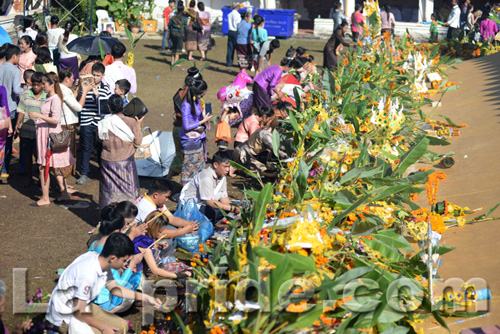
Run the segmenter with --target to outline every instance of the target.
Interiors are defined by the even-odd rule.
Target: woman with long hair
[[[199,10],[198,15],[199,21],[202,27],[202,31],[198,33],[198,48],[200,52],[201,56],[201,61],[205,60],[207,56],[206,54],[208,50],[211,50],[211,16],[210,12],[205,10],[205,6],[203,2],[199,2],[197,6]]]
[[[188,28],[185,32],[185,47],[188,52],[188,60],[193,60],[193,52],[198,49],[198,33],[193,27],[196,21],[200,26],[198,19],[198,13],[196,9],[196,0],[190,0],[188,9],[184,12],[187,14],[189,20],[188,24]]]
[[[19,46],[22,52],[20,55],[18,64],[17,66],[21,72],[21,83],[23,84],[25,83],[24,76],[24,72],[29,69],[33,69],[34,64],[37,56],[32,49],[33,45],[33,41],[29,35],[25,35],[21,37],[19,42]]]
[[[37,56],[35,60],[34,69],[35,71],[43,73],[48,73],[52,72],[57,73],[58,71],[57,67],[53,64],[50,50],[46,47],[40,47],[37,52]]]
[[[360,3],[355,5],[355,10],[351,17],[351,29],[354,42],[356,42],[360,41],[363,37],[364,30],[363,25],[365,24],[364,19],[364,17],[362,13],[363,9],[363,7]]]
[[[353,43],[348,43],[345,39],[345,33],[347,32],[349,25],[345,19],[330,38],[326,44],[323,51],[323,67],[332,70],[337,70],[337,48],[341,45],[348,47],[357,45]]]
[[[69,68],[72,70],[75,80],[79,80],[78,53],[71,52],[67,49],[67,45],[72,41],[78,37],[77,35],[72,33],[74,28],[74,24],[72,21],[68,21],[64,26],[64,33],[59,37],[59,41],[58,46],[60,54],[59,63],[59,69],[65,68]]]
[[[167,178],[170,180],[173,176],[181,173],[182,169],[183,157],[183,149],[180,140],[180,135],[182,128],[182,105],[185,101],[187,92],[189,88],[189,82],[193,79],[199,80],[203,80],[203,78],[199,71],[196,67],[191,67],[187,69],[188,74],[185,79],[184,83],[184,87],[179,89],[174,95],[173,99],[174,107],[174,117],[173,128],[172,132],[175,146],[176,150],[176,155],[171,165]]]
[[[47,153],[50,133],[61,133],[62,102],[63,96],[59,83],[58,75],[52,72],[43,75],[43,86],[44,90],[47,95],[47,99],[41,108],[41,113],[31,112],[27,113],[31,119],[37,119],[36,125],[37,129],[37,162],[39,166],[40,174],[40,180],[42,187],[42,196],[40,200],[29,205],[32,206],[41,206],[50,204],[49,192],[50,186],[50,175],[45,179],[45,169],[47,165],[54,171],[61,191],[61,195],[57,200],[59,201],[68,200],[69,198],[65,181],[61,168],[73,165],[74,161],[70,151],[69,147],[61,151],[54,152],[47,158]]]
[[[37,32],[34,28],[35,24],[34,18],[30,15],[22,18],[22,23],[23,29],[19,31],[18,30],[17,36],[18,34],[18,40],[20,40],[22,36],[23,36],[27,35],[31,37],[33,41],[35,40],[38,33]]]
[[[103,118],[98,124],[98,136],[102,143],[100,170],[99,195],[99,208],[102,209],[110,203],[128,200],[133,201],[139,197],[140,193],[140,187],[134,155],[136,147],[141,145],[143,136],[142,133],[142,123],[144,118],[134,118],[128,117],[123,114],[123,98],[116,94],[112,94],[108,100],[108,104],[111,114]]]
[[[180,55],[183,51],[183,42],[185,31],[189,28],[188,24],[188,20],[184,14],[185,8],[181,0],[176,7],[177,12],[170,20],[168,26],[168,39],[171,39],[172,43],[172,65],[176,63],[179,59]]]
[[[267,29],[264,28],[265,22],[264,18],[258,15],[254,15],[253,26],[251,33],[251,43],[253,47],[253,62],[252,66],[256,71],[259,63],[259,55],[262,44],[268,40],[268,36]]]
[[[243,19],[238,23],[237,30],[238,35],[236,40],[237,44],[236,47],[236,51],[241,70],[251,68],[252,49],[251,44],[251,33],[252,27],[251,18],[252,12],[248,11],[243,15]]]
[[[206,159],[206,133],[207,125],[213,115],[209,114],[205,114],[204,102],[202,99],[206,93],[208,88],[205,81],[192,78],[187,78],[188,88],[185,101],[183,102],[181,110],[182,116],[182,128],[180,134],[180,139],[184,154],[181,176],[181,180],[182,184],[186,184],[197,174],[203,169]]]
[[[389,32],[393,35],[394,35],[395,19],[394,14],[390,12],[390,5],[386,3],[383,8],[384,8],[384,12],[382,13],[381,14],[381,31],[382,35],[386,34]]]

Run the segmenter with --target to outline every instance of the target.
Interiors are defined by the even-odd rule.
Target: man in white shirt
[[[237,43],[237,27],[241,20],[241,16],[239,12],[240,5],[238,2],[234,2],[232,6],[233,10],[228,15],[228,29],[229,27],[228,35],[227,54],[226,61],[226,65],[230,68],[233,64],[234,52],[235,52]]]
[[[135,252],[134,245],[127,235],[120,233],[113,233],[108,238],[101,253],[93,252],[88,252],[75,259],[63,272],[52,294],[47,312],[46,319],[53,324],[59,327],[59,332],[65,334],[69,331],[81,334],[91,334],[95,333],[110,334],[128,331],[128,323],[118,316],[102,309],[97,304],[91,303],[98,295],[104,285],[114,295],[122,298],[140,300],[159,308],[162,304],[159,299],[128,289],[117,284],[112,275],[110,269],[118,270],[124,267],[126,263]]]
[[[448,40],[457,39],[460,32],[460,17],[461,13],[460,9],[458,5],[458,0],[452,0],[451,5],[452,3],[452,9],[446,23],[444,25],[449,27],[447,34],[447,38]]]
[[[185,185],[181,193],[180,200],[184,202],[191,198],[195,199],[202,213],[213,222],[216,223],[225,217],[220,210],[237,214],[240,212],[238,207],[231,204],[231,199],[228,197],[226,176],[229,172],[230,164],[230,156],[225,152],[219,151],[214,154],[212,161],[212,166],[206,168],[196,175],[189,183]]]
[[[59,18],[55,15],[50,17],[50,27],[47,31],[48,39],[48,47],[52,54],[52,58],[55,65],[57,65],[59,61],[59,56],[58,45],[59,37],[64,33],[64,29],[58,26],[59,22]]]
[[[148,189],[148,193],[143,196],[135,203],[138,209],[138,213],[135,219],[139,224],[144,223],[149,214],[154,211],[166,211],[164,215],[169,219],[169,224],[178,227],[183,227],[187,226],[192,230],[188,233],[196,231],[198,227],[197,223],[188,221],[172,215],[172,213],[167,209],[166,204],[167,201],[172,192],[173,186],[171,182],[162,178],[156,178]]]
[[[128,66],[123,63],[123,60],[126,55],[126,47],[122,43],[118,43],[113,45],[111,53],[114,58],[114,62],[106,67],[105,72],[105,76],[103,80],[110,88],[114,92],[116,81],[123,79],[127,79],[130,83],[131,87],[129,93],[132,94],[136,94],[137,90],[136,72],[133,68]]]

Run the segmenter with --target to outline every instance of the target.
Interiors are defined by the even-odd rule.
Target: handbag
[[[198,20],[199,19],[194,19],[194,21],[192,25],[192,28],[193,30],[201,33],[203,29],[202,28]]]
[[[9,124],[8,119],[6,112],[6,108],[4,107],[0,107],[0,131],[5,129],[8,128]]]
[[[51,151],[56,152],[64,151],[69,148],[69,147],[71,143],[71,136],[69,131],[67,130],[62,130],[61,132],[57,133],[50,133],[49,136],[49,143]],[[61,110],[66,124],[67,124],[66,118],[63,110]],[[52,102],[51,100],[51,104],[52,106]],[[51,114],[52,116],[52,111]]]
[[[125,116],[134,118],[135,117],[141,118],[145,116],[148,112],[148,110],[144,103],[138,98],[136,97],[131,100],[124,109],[123,113]]]

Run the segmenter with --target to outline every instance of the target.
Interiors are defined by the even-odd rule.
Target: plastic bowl
[[[188,251],[193,252],[197,252],[199,249],[200,239],[198,234],[196,233],[190,233],[176,238],[177,243],[177,247],[179,247]]]

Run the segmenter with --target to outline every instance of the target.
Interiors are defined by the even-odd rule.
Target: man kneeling
[[[93,252],[88,252],[78,257],[65,269],[52,293],[46,317],[48,321],[59,327],[59,332],[63,334],[69,333],[90,334],[109,334],[128,331],[128,325],[122,318],[103,309],[91,302],[96,298],[104,285],[113,295],[127,299],[141,300],[151,304],[158,308],[161,306],[161,301],[153,297],[139,293],[118,285],[111,274],[110,269],[120,270],[135,252],[134,245],[127,235],[119,233],[113,233],[108,238],[101,253]]]
[[[230,164],[230,156],[225,152],[219,151],[214,154],[212,161],[212,166],[206,168],[196,175],[189,183],[184,186],[181,193],[180,200],[184,202],[190,198],[194,198],[201,212],[215,223],[225,217],[220,210],[238,214],[240,211],[238,207],[232,204],[227,192],[227,187],[226,176],[229,172]]]

